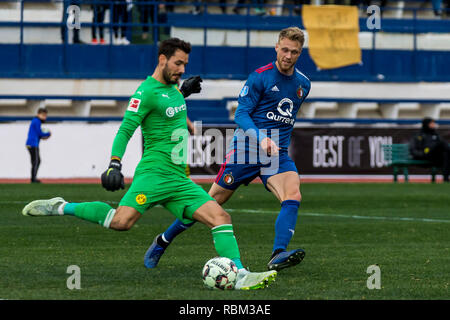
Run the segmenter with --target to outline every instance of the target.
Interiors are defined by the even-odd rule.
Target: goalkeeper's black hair
[[[158,53],[158,57],[162,54],[168,59],[174,55],[177,49],[178,50],[179,49],[188,54],[191,52],[191,44],[182,40],[178,38],[170,38],[166,40],[165,40],[160,43]]]

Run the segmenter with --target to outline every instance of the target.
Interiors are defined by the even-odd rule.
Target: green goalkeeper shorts
[[[205,190],[188,178],[175,178],[168,176],[169,179],[152,175],[136,175],[129,189],[120,202],[118,206],[127,206],[132,207],[142,214],[147,210],[159,204],[163,206],[184,223],[187,224],[195,221],[192,217],[196,210],[208,201],[215,201]]]

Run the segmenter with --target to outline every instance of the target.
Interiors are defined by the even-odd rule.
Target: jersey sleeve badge
[[[246,84],[242,89],[240,93],[240,96],[243,97],[247,95],[249,91],[249,88]]]
[[[133,98],[131,98],[127,108],[128,111],[138,112],[141,101],[141,99]]]

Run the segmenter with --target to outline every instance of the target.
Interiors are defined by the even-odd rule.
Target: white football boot
[[[57,211],[59,207],[67,201],[60,197],[56,197],[48,200],[37,200],[33,201],[28,204],[23,208],[22,213],[25,216],[52,216],[63,215]]]
[[[265,272],[255,273],[257,272],[250,272],[244,269],[238,272],[237,279],[235,286],[235,290],[252,290],[263,289],[269,286],[269,284],[276,280],[275,279],[278,273],[274,270]]]

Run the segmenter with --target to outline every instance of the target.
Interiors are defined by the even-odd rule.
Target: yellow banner
[[[320,69],[330,69],[342,67],[362,62],[361,61],[361,51],[358,38],[359,28],[358,10],[356,6],[330,5],[312,6],[314,5],[304,5],[302,11],[303,23],[308,33],[308,43],[309,53],[312,59]]]

